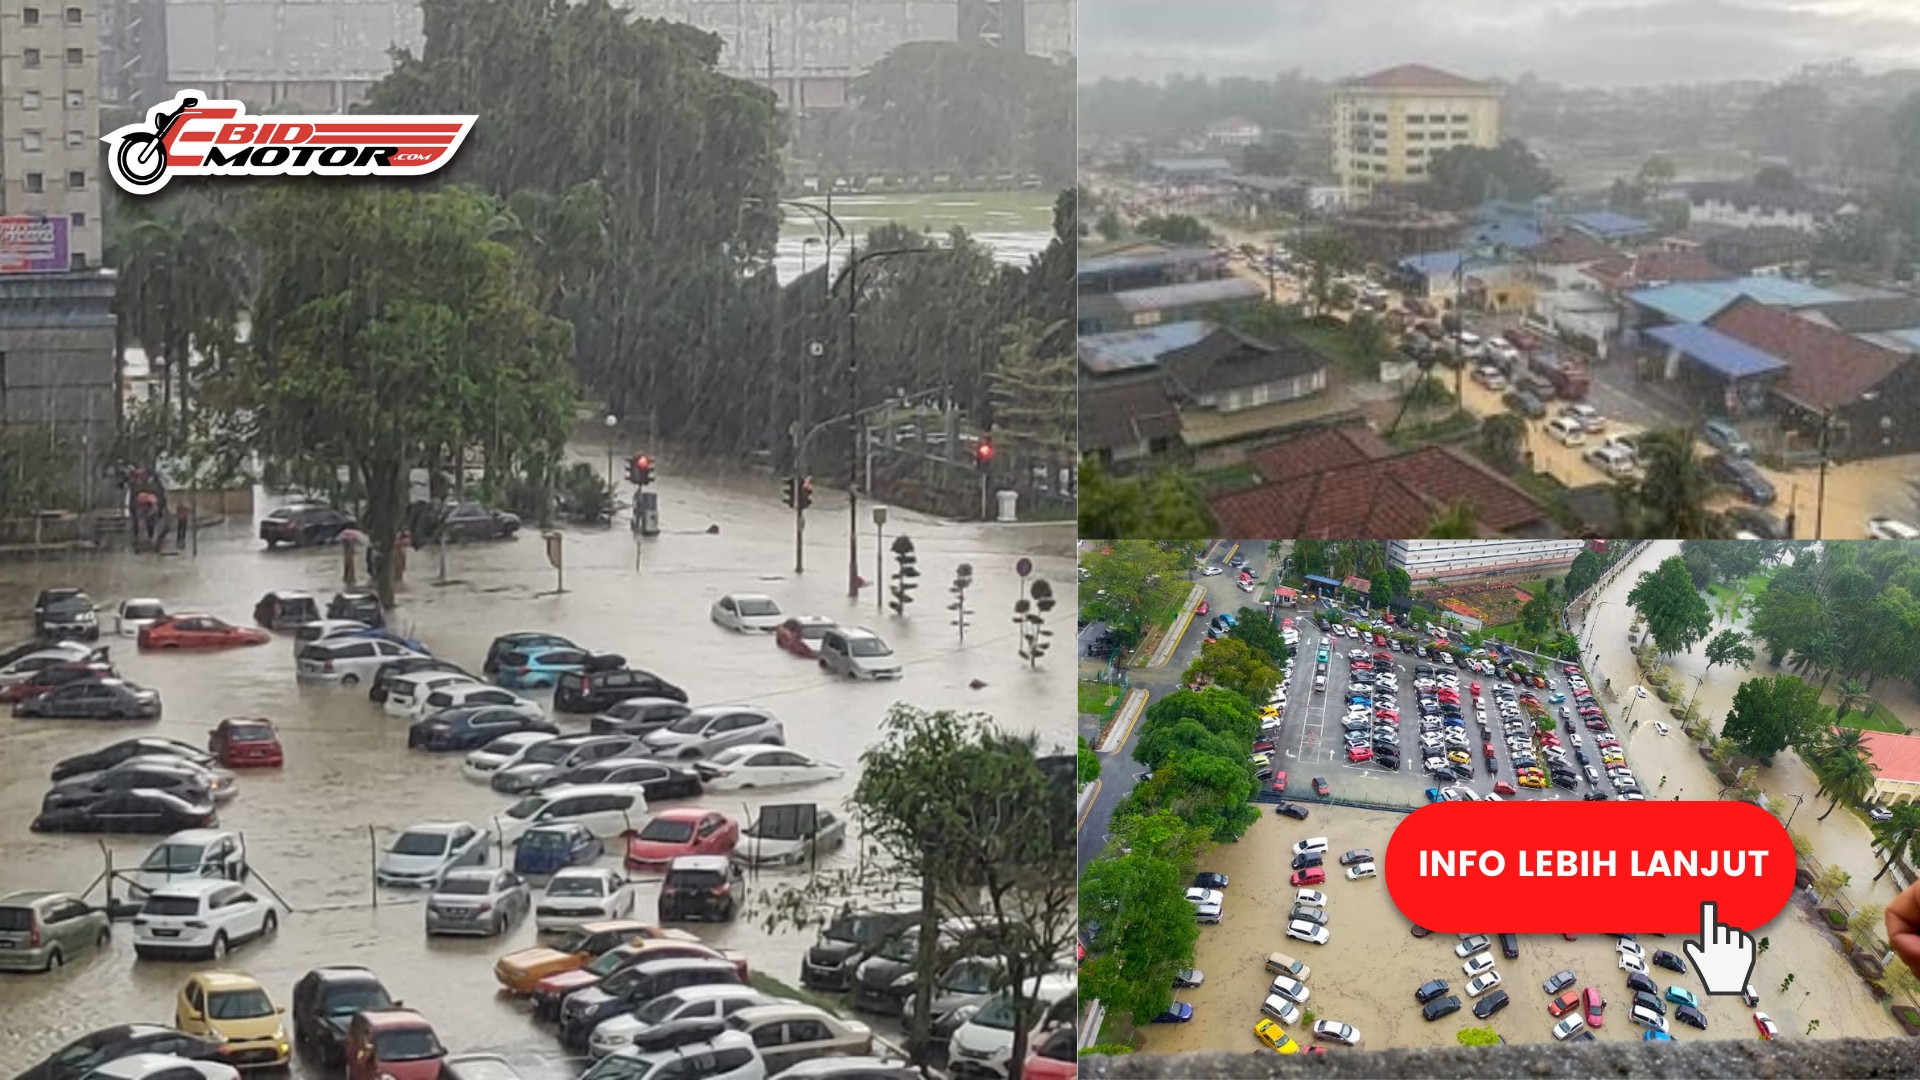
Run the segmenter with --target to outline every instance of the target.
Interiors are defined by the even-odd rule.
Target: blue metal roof
[[[1460,266],[1465,256],[1464,252],[1459,250],[1450,251],[1430,252],[1407,256],[1398,261],[1395,266],[1428,277],[1453,275]]]
[[[1136,370],[1154,365],[1162,354],[1197,343],[1213,330],[1213,324],[1202,319],[1164,324],[1147,328],[1081,336],[1077,343],[1079,362],[1088,371],[1099,375]]]
[[[1629,300],[1678,322],[1703,323],[1740,296],[1747,296],[1769,306],[1802,307],[1847,299],[1842,294],[1778,277],[1755,276],[1723,281],[1683,282],[1631,290],[1626,295]]]
[[[1078,260],[1076,272],[1081,277],[1115,272],[1160,269],[1224,260],[1224,256],[1208,247],[1196,246],[1169,248],[1152,247],[1141,249],[1116,251],[1082,258]]]
[[[1131,290],[1110,294],[1122,309],[1131,312],[1157,311],[1206,304],[1240,302],[1266,297],[1267,289],[1251,281],[1236,276]]]
[[[1895,340],[1915,350],[1920,351],[1920,329],[1905,329],[1889,332],[1886,336]]]
[[[1305,575],[1305,580],[1337,587],[1342,586],[1342,582],[1338,579],[1317,575],[1310,575]]]
[[[1545,243],[1544,235],[1531,224],[1514,218],[1500,218],[1475,225],[1466,234],[1468,246],[1500,246],[1512,251],[1527,250]]]
[[[1653,231],[1653,225],[1647,221],[1610,211],[1603,210],[1568,214],[1566,220],[1569,225],[1599,239],[1606,239],[1637,235]]]
[[[1736,379],[1776,373],[1786,370],[1789,365],[1781,359],[1709,327],[1688,323],[1679,323],[1648,330],[1648,336],[1676,349],[1702,366],[1727,379]]]

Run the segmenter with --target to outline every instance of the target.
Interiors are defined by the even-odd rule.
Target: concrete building
[[[1885,805],[1913,802],[1920,798],[1920,737],[1879,731],[1863,731],[1861,741],[1876,775],[1869,801]]]
[[[1771,189],[1738,182],[1706,182],[1692,185],[1688,191],[1691,223],[1717,224],[1740,228],[1779,227],[1812,233],[1829,224],[1837,217],[1856,212],[1859,208],[1846,197],[1805,189]]]
[[[1377,185],[1425,182],[1428,161],[1435,152],[1459,146],[1495,147],[1500,137],[1501,88],[1422,65],[1408,63],[1344,82],[1334,93],[1332,111],[1334,173],[1345,190],[1358,196],[1371,192]]]
[[[1389,565],[1404,570],[1415,582],[1507,574],[1552,572],[1569,565],[1584,550],[1585,542],[1578,539],[1448,540],[1416,540],[1391,540],[1387,555]]]

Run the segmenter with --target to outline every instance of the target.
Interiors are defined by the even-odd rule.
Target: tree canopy
[[[1723,737],[1734,740],[1740,751],[1758,760],[1764,765],[1770,765],[1774,755],[1808,737],[1820,708],[1818,688],[1792,675],[1782,674],[1744,681],[1736,691],[1733,703],[1722,730]]]
[[[1281,680],[1281,674],[1273,661],[1241,640],[1224,638],[1205,645],[1183,674],[1183,680],[1190,684],[1204,675],[1216,686],[1232,691],[1252,701],[1266,702]]]
[[[860,164],[915,175],[951,173],[972,178],[1001,174],[1038,175],[1051,187],[1073,183],[1073,89],[1071,76],[1052,60],[1020,50],[979,43],[924,41],[899,45],[854,81],[850,89],[855,105],[846,153]]]
[[[1171,861],[1139,852],[1100,859],[1090,863],[1080,881],[1080,915],[1090,930],[1090,954],[1079,970],[1079,992],[1136,1023],[1145,1023],[1166,1009],[1173,999],[1173,976],[1191,966],[1198,929],[1191,904],[1184,897],[1186,882],[1183,867]]]
[[[1687,651],[1712,629],[1712,617],[1706,602],[1696,587],[1682,557],[1674,556],[1663,561],[1655,570],[1644,573],[1628,595],[1628,601],[1645,623],[1659,652],[1669,655]]]
[[[1730,628],[1721,631],[1708,641],[1704,654],[1707,660],[1707,670],[1723,663],[1742,668],[1748,667],[1755,658],[1755,652],[1743,634]]]
[[[1149,620],[1166,616],[1191,587],[1188,575],[1193,563],[1191,557],[1178,547],[1147,540],[1115,540],[1083,558],[1081,564],[1088,573],[1080,585],[1083,612],[1090,618],[1102,620],[1121,633],[1124,640],[1137,641]]]

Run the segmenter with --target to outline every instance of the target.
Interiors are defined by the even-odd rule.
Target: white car
[[[1619,970],[1641,974],[1647,974],[1646,964],[1640,956],[1622,952],[1619,958],[1618,964]]]
[[[96,647],[76,642],[61,642],[35,650],[5,666],[0,668],[0,687],[25,682],[45,667],[86,662],[101,651]]]
[[[1622,939],[1616,942],[1617,953],[1624,956],[1629,955],[1644,958],[1644,949],[1636,942]]]
[[[1290,920],[1286,932],[1288,937],[1318,945],[1326,945],[1330,939],[1330,934],[1327,928],[1301,920]]]
[[[1208,564],[1201,568],[1200,573],[1204,576],[1218,576],[1225,572],[1223,568],[1215,564]]]
[[[1491,953],[1483,953],[1469,958],[1463,966],[1465,977],[1474,978],[1494,970],[1496,962]]]
[[[116,610],[116,633],[122,637],[137,637],[141,630],[156,623],[167,615],[163,603],[156,598],[129,598],[121,601]]]
[[[1281,995],[1302,1006],[1308,1003],[1311,991],[1304,983],[1286,975],[1276,975],[1270,986],[1270,993]]]
[[[1586,1025],[1583,1017],[1578,1011],[1569,1014],[1560,1020],[1553,1028],[1554,1037],[1558,1040],[1566,1040],[1581,1030]]]
[[[1196,922],[1202,924],[1219,924],[1223,916],[1223,907],[1218,903],[1205,903],[1194,906]]]
[[[726,748],[692,766],[699,772],[705,791],[737,790],[818,783],[843,778],[846,769],[837,764],[820,760],[780,746],[750,745]]]
[[[1635,1022],[1656,1031],[1664,1033],[1668,1031],[1666,1016],[1645,1005],[1635,1004],[1631,1011],[1631,1019]]]
[[[1292,854],[1296,856],[1311,853],[1318,853],[1323,854],[1328,850],[1329,842],[1328,837],[1314,837],[1299,841],[1292,847]]]
[[[85,1074],[86,1080],[178,1080],[196,1076],[202,1080],[239,1080],[241,1074],[235,1067],[216,1060],[192,1060],[165,1053],[139,1053],[101,1063]]]
[[[1292,1025],[1300,1021],[1302,1014],[1297,1004],[1278,994],[1270,994],[1265,998],[1261,1007],[1262,1013],[1279,1021],[1284,1024]]]
[[[817,648],[819,666],[828,673],[855,679],[886,680],[901,678],[902,665],[894,650],[877,634],[864,627],[834,627],[823,636]]]
[[[1663,722],[1656,721],[1653,725],[1658,734],[1665,736],[1669,734],[1670,730],[1669,726]]]
[[[1578,421],[1566,416],[1559,416],[1548,421],[1544,426],[1546,433],[1557,441],[1569,447],[1582,446],[1586,441],[1583,425]]]
[[[1874,517],[1867,521],[1866,528],[1872,538],[1906,540],[1920,539],[1920,528],[1898,520],[1886,517]]]
[[[304,646],[296,655],[296,680],[302,683],[328,684],[346,687],[372,681],[382,666],[392,661],[422,655],[397,643],[377,638],[344,637],[323,639]]]
[[[652,998],[639,1008],[621,1013],[603,1021],[594,1029],[589,1042],[589,1053],[596,1060],[629,1046],[655,1026],[681,1021],[722,1019],[742,1009],[755,1006],[779,1004],[779,1000],[746,986],[719,984],[689,986]]]
[[[1377,868],[1374,862],[1363,862],[1351,867],[1346,870],[1346,877],[1350,880],[1358,880],[1377,877]]]
[[[392,679],[382,708],[387,714],[401,717],[416,718],[424,714],[427,698],[433,691],[457,684],[486,685],[461,672],[426,671],[405,674]]]
[[[210,879],[220,879],[238,882],[244,879],[246,872],[244,849],[238,833],[220,829],[190,829],[171,834],[153,848],[134,873],[130,886],[131,891],[148,894],[175,884]]]
[[[1328,1020],[1315,1020],[1313,1027],[1314,1038],[1337,1042],[1349,1046],[1357,1046],[1362,1038],[1359,1030],[1345,1023]]]
[[[1870,819],[1876,822],[1883,822],[1890,821],[1893,816],[1890,810],[1883,806],[1875,805],[1869,811],[1869,815]]]
[[[1306,906],[1325,908],[1327,901],[1326,895],[1319,891],[1308,889],[1300,889],[1297,894],[1296,903]]]
[[[489,845],[487,834],[470,823],[451,821],[429,821],[405,829],[380,856],[376,863],[375,876],[378,884],[431,888],[439,883],[447,871],[457,867],[486,865]]]
[[[340,636],[373,629],[370,624],[358,620],[338,619],[317,619],[300,624],[294,631],[292,637],[292,650],[296,657],[307,647],[318,642]]]
[[[1224,902],[1224,897],[1222,892],[1218,890],[1196,887],[1191,887],[1185,890],[1185,898],[1191,903],[1196,905],[1213,904],[1220,904]]]
[[[764,809],[740,835],[733,852],[736,861],[758,866],[803,865],[845,845],[846,822],[829,809],[815,805],[813,829],[807,829],[798,815]]]
[[[571,929],[589,922],[614,920],[632,916],[636,902],[634,885],[614,871],[596,867],[575,866],[561,869],[555,873],[537,902],[535,916],[537,930],[542,933]]]
[[[530,719],[543,719],[547,713],[539,704],[502,687],[475,682],[456,682],[437,687],[428,692],[416,716],[425,717],[443,710],[471,706],[488,706],[509,708]]]
[[[494,773],[509,762],[517,759],[529,747],[559,736],[541,732],[514,732],[499,736],[484,746],[469,753],[463,763],[463,775],[470,780],[487,784]]]
[[[710,613],[712,621],[721,626],[741,633],[774,631],[785,618],[778,604],[770,597],[763,594],[743,593],[732,593],[721,597],[712,605]]]
[[[134,921],[134,949],[140,959],[188,957],[222,961],[233,946],[275,934],[278,916],[269,903],[262,900],[237,883],[216,879],[173,883],[149,894]]]
[[[1488,971],[1483,974],[1473,978],[1466,984],[1465,991],[1469,997],[1476,997],[1485,992],[1501,985],[1502,979],[1498,971]]]

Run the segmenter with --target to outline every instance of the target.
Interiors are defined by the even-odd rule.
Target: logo
[[[453,156],[478,118],[472,115],[410,116],[332,115],[310,116],[248,116],[244,103],[229,100],[207,101],[199,91],[188,91],[149,110],[147,123],[128,125],[101,137],[110,146],[109,171],[121,188],[137,196],[156,193],[176,176],[272,177],[277,176],[352,176],[415,177],[436,171]]]

